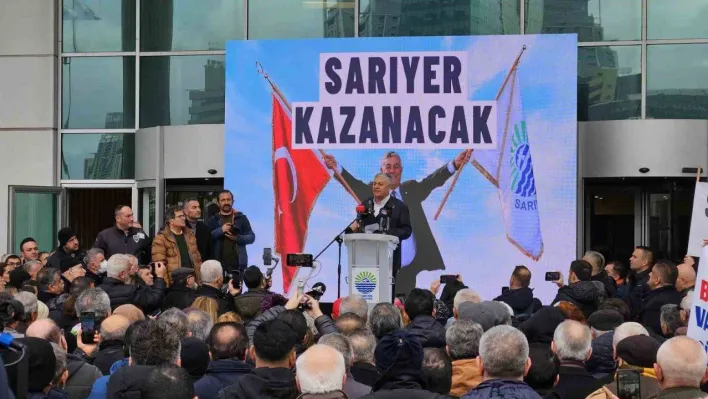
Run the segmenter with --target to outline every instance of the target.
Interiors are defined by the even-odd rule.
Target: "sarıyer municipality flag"
[[[507,239],[523,253],[537,262],[543,254],[543,242],[541,233],[535,180],[527,125],[524,113],[521,92],[517,74],[519,69],[515,66],[509,79],[498,99],[497,142],[499,146],[497,150],[475,152],[475,165],[498,189],[506,229]]]
[[[277,94],[273,93],[273,112],[272,117],[273,139],[273,177],[275,213],[274,227],[275,235],[275,248],[277,253],[284,257],[287,253],[301,253],[304,247],[310,214],[319,195],[329,181],[330,177],[329,173],[316,154],[311,150],[292,150],[291,141],[291,115]],[[296,268],[283,267],[283,291],[287,293]]]

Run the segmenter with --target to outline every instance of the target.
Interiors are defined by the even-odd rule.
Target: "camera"
[[[212,175],[213,175],[217,174],[217,170],[215,169],[209,169],[207,172]]]
[[[313,254],[287,254],[286,261],[286,265],[293,267],[313,267]]]
[[[240,235],[240,230],[237,226],[233,225],[232,225],[229,231],[231,235],[236,236]]]

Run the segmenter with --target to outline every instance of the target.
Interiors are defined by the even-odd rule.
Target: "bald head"
[[[685,336],[680,336],[669,339],[662,344],[657,353],[657,362],[654,367],[660,386],[662,390],[674,387],[699,387],[702,379],[706,373],[706,367],[707,357],[705,351],[699,342]]]
[[[311,347],[298,358],[296,364],[297,373],[296,378],[298,386],[303,394],[317,394],[333,392],[342,389],[345,379],[345,364],[343,355],[335,349],[327,345],[318,344]]]
[[[112,315],[104,320],[101,324],[100,329],[100,333],[103,341],[112,340],[123,340],[127,329],[131,324],[130,320],[126,317],[122,315]]]
[[[696,281],[696,273],[694,269],[691,265],[684,263],[677,266],[678,272],[678,277],[675,286],[676,290],[680,292],[686,289],[690,288],[694,286]]]
[[[37,320],[30,325],[26,331],[26,337],[33,337],[43,339],[61,346],[63,335],[61,330],[53,320],[47,318]]]

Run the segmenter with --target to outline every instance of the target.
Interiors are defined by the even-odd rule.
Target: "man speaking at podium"
[[[384,173],[379,173],[375,176],[372,186],[373,196],[365,200],[363,204],[365,210],[358,219],[349,226],[346,233],[362,233],[366,232],[392,235],[399,239],[399,243],[393,254],[393,273],[394,279],[401,266],[401,243],[411,236],[412,229],[408,207],[400,200],[391,195],[391,177]]]

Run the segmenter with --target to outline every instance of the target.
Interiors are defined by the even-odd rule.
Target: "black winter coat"
[[[108,277],[104,279],[104,283],[100,287],[109,295],[112,310],[114,310],[119,306],[126,304],[132,304],[142,309],[145,314],[159,310],[165,295],[166,285],[164,278],[155,278],[152,287],[140,285],[133,285],[127,284],[115,278]]]
[[[583,313],[586,319],[595,311],[603,300],[605,295],[604,285],[596,281],[580,281],[573,284],[564,286],[559,289],[557,295],[552,303],[554,305],[561,301],[566,301],[571,303],[578,307]]]
[[[415,335],[424,348],[444,348],[446,344],[445,335],[445,327],[436,321],[432,316],[422,315],[416,317],[406,328]]]
[[[676,290],[674,286],[665,286],[651,290],[646,293],[642,302],[642,306],[639,312],[638,318],[641,324],[658,335],[662,335],[660,320],[661,306],[668,304],[674,304],[679,305],[683,299],[680,293]]]
[[[464,399],[495,399],[499,398],[510,399],[542,399],[532,388],[522,381],[503,379],[493,379],[484,381],[468,393],[461,398]]]
[[[184,282],[179,282],[181,283],[174,284],[169,288],[161,309],[166,310],[174,307],[182,310],[190,307],[198,296],[196,290],[187,287]]]
[[[295,376],[291,370],[287,368],[255,368],[252,374],[242,376],[235,384],[223,389],[216,398],[223,399],[250,398],[295,399],[300,395],[295,380]]]
[[[217,312],[219,316],[230,311],[233,311],[233,297],[229,293],[225,294],[220,290],[216,288],[209,286],[205,285],[201,285],[196,291],[196,297],[205,296],[216,300],[218,305],[218,310]]]
[[[241,361],[232,359],[221,359],[210,362],[205,375],[194,384],[195,390],[195,395],[200,399],[215,399],[221,390],[236,383],[244,376],[252,373],[252,366]]]

